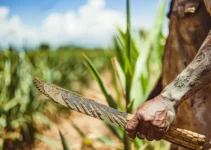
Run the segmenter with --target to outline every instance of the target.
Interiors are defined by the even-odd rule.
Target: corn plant
[[[33,83],[34,71],[34,67],[28,58],[24,50],[18,53],[8,50],[6,50],[0,54],[2,68],[0,71],[0,116],[0,135],[1,145],[5,149],[11,149],[15,147],[18,148],[18,147],[22,148],[25,146],[32,144],[37,133],[41,132],[40,125],[45,125],[49,126],[50,122],[44,114],[44,105],[36,100],[36,94],[35,88],[32,88]]]
[[[162,55],[165,42],[165,39],[162,33],[162,27],[164,19],[165,9],[166,3],[164,0],[159,6],[154,26],[150,31],[145,31],[141,30],[138,34],[133,37],[131,33],[130,18],[130,1],[128,0],[126,1],[127,15],[126,13],[127,19],[126,25],[127,23],[126,33],[118,27],[119,34],[113,39],[114,47],[117,56],[112,59],[111,71],[113,75],[113,79],[116,92],[116,99],[113,98],[108,89],[101,78],[97,70],[89,59],[88,57],[84,56],[85,63],[92,74],[98,83],[101,90],[105,97],[107,101],[108,105],[119,110],[124,111],[130,113],[141,104],[146,101],[151,91],[155,85],[161,73],[162,61]],[[119,127],[114,127],[109,124],[107,124],[110,129],[114,132],[116,136],[122,140],[124,144],[124,148],[127,150],[131,149],[133,147],[145,149],[167,149],[168,145],[164,144],[164,142],[148,142],[145,140],[129,140],[126,135],[123,129],[117,128]]]
[[[12,49],[1,50],[0,53],[0,120],[0,149],[4,144],[4,148],[12,149],[12,147],[25,147],[30,146],[33,142],[35,138],[47,143],[52,146],[58,145],[52,140],[40,134],[43,129],[50,126],[51,122],[46,116],[46,113],[49,118],[53,118],[55,121],[59,113],[67,113],[67,110],[56,107],[49,102],[43,101],[38,101],[40,93],[35,89],[32,81],[35,76],[39,76],[49,82],[52,82],[60,84],[69,89],[78,90],[82,84],[87,86],[87,81],[91,78],[87,76],[87,70],[83,69],[86,67],[81,62],[80,55],[82,51],[92,58],[100,71],[104,68],[105,61],[95,56],[103,56],[104,52],[100,50],[85,51],[84,49],[71,50],[71,46],[64,49],[55,51],[45,51],[41,50],[29,51],[16,51]],[[69,47],[71,51],[67,51]],[[7,147],[9,144],[11,147]]]

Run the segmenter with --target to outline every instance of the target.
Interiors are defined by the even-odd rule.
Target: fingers
[[[139,139],[145,139],[147,134],[147,129],[145,125],[141,122],[138,129],[137,136]]]
[[[162,139],[164,135],[164,131],[158,131],[155,137],[155,141],[156,139],[157,141]]]
[[[126,128],[126,132],[129,138],[133,139],[137,137],[136,136],[140,139],[145,139],[145,138],[150,141],[154,140],[158,140],[162,139],[166,130],[166,126],[168,126],[167,115],[167,114],[162,112],[155,117],[148,115],[135,114],[133,118],[127,122]]]
[[[156,139],[157,133],[155,128],[157,127],[153,126],[150,122],[144,122],[146,123],[142,123],[140,127],[139,125],[139,131],[138,129],[137,137],[140,139],[145,139],[145,138],[149,141],[151,141],[155,139]]]
[[[151,123],[150,125],[149,123],[148,128],[146,139],[149,141],[151,141],[155,139],[157,132],[156,134],[155,125],[154,127]]]
[[[137,133],[137,137],[140,139],[145,139],[145,137],[148,141],[157,140],[161,140],[163,138],[165,131],[165,130],[163,127],[162,129],[155,126],[151,123],[143,123],[139,128],[138,132]]]
[[[164,129],[166,129],[165,126],[167,124],[163,121],[159,120],[156,120],[152,121],[152,126],[154,126],[154,132],[157,134],[154,135],[154,139],[157,140],[161,140],[163,137],[166,130]]]
[[[148,121],[150,120],[145,121],[141,118],[137,118],[135,115],[131,120],[127,122],[126,131],[127,134],[129,138],[133,139],[137,137],[136,136],[140,139],[145,139],[145,137],[148,141],[157,140],[161,140],[163,138],[165,130],[166,129],[158,126],[163,126],[163,122],[161,121]]]
[[[147,140],[151,141],[155,139],[156,133],[155,127],[156,126],[152,125],[152,120],[154,119],[153,116],[142,116],[142,118],[143,118],[141,123],[140,126],[139,131],[141,135],[144,135]]]
[[[138,138],[143,139],[145,138],[150,141],[155,140],[159,140],[163,138],[164,134],[168,129],[170,125],[173,121],[175,117],[175,109],[172,105],[168,105],[169,101],[166,101],[163,96],[159,96],[147,102],[146,102],[137,109],[135,116],[131,120],[127,122],[126,130],[129,137],[133,139],[137,136]]]
[[[139,125],[139,118],[138,120],[137,115],[133,115],[135,116],[130,120],[127,122],[126,128],[126,132],[129,138],[134,139],[135,138],[137,133],[137,129]]]

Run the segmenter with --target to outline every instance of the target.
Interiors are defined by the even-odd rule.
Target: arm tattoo
[[[177,106],[184,100],[188,97],[207,86],[211,81],[211,30],[203,43],[195,57],[189,65],[162,91],[161,95],[167,98],[172,100],[174,102],[175,106]]]

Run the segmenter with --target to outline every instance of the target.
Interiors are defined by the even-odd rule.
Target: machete
[[[127,121],[131,119],[133,115],[125,113],[126,112],[121,112],[115,109],[99,103],[95,102],[95,101],[77,94],[50,83],[47,83],[38,78],[34,78],[34,83],[39,91],[50,99],[56,103],[75,111],[79,112],[98,119],[103,120],[112,124],[120,127],[125,128],[126,124]],[[170,142],[186,148],[198,150],[203,148],[203,145],[205,141],[205,136],[194,132],[183,129],[178,128],[172,125],[171,125],[169,129],[165,132],[163,139]]]

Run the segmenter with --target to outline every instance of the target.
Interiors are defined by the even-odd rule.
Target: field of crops
[[[87,88],[91,79],[91,76],[82,59],[82,54],[86,54],[90,58],[91,58],[99,70],[103,70],[106,66],[110,53],[112,52],[100,50],[79,50],[81,49],[73,50],[57,50],[53,51],[49,50],[21,51],[18,51],[7,49],[0,52],[0,87],[1,91],[0,96],[0,127],[1,147],[5,141],[6,142],[15,141],[15,145],[23,145],[22,141],[31,144],[34,139],[34,134],[39,133],[42,127],[40,124],[48,125],[49,121],[44,114],[46,110],[44,107],[48,104],[42,104],[37,101],[39,94],[36,90],[33,84],[33,78],[37,76],[49,82],[53,82],[66,88],[69,89],[80,92],[81,88]],[[41,119],[45,122],[40,122]],[[107,53],[108,57],[106,57]]]
[[[111,125],[106,123],[97,127],[98,123],[93,120],[94,126],[88,121],[84,127],[83,116],[79,117],[67,109],[57,106],[49,101],[45,101],[47,98],[41,95],[36,89],[33,84],[33,78],[38,77],[46,81],[59,85],[64,88],[80,93],[86,91],[97,98],[100,90],[100,97],[105,101],[100,101],[112,107],[125,112],[130,113],[146,100],[159,78],[161,73],[163,48],[165,44],[165,38],[162,33],[162,27],[164,19],[166,3],[161,3],[158,10],[154,26],[151,30],[147,31],[141,30],[135,35],[131,34],[129,0],[127,0],[127,30],[125,31],[118,29],[118,35],[114,37],[111,49],[92,49],[70,46],[66,46],[53,50],[48,45],[44,44],[35,50],[26,49],[20,50],[16,50],[11,47],[7,49],[0,50],[0,147],[2,149],[37,149],[36,144],[45,143],[52,146],[50,149],[57,149],[58,143],[49,139],[60,139],[59,143],[64,150],[73,149],[96,149],[100,148],[113,149],[124,149],[128,150],[133,149],[143,149],[162,150],[169,149],[169,144],[163,141],[155,142],[149,142],[145,140],[130,140],[126,135],[123,129]],[[76,148],[74,147],[73,143],[66,138],[68,134],[73,138],[79,135],[82,144]],[[91,137],[87,136],[91,126],[96,127],[99,133],[106,133],[102,136],[96,136],[94,131]],[[46,133],[52,130],[52,124],[58,124],[57,128],[52,131],[57,132],[56,137],[50,133],[51,137],[46,137]],[[70,122],[71,129],[61,126],[60,120],[66,120],[65,123]],[[98,85],[98,93],[94,90],[89,90],[93,84]],[[58,130],[64,131],[58,134]]]

